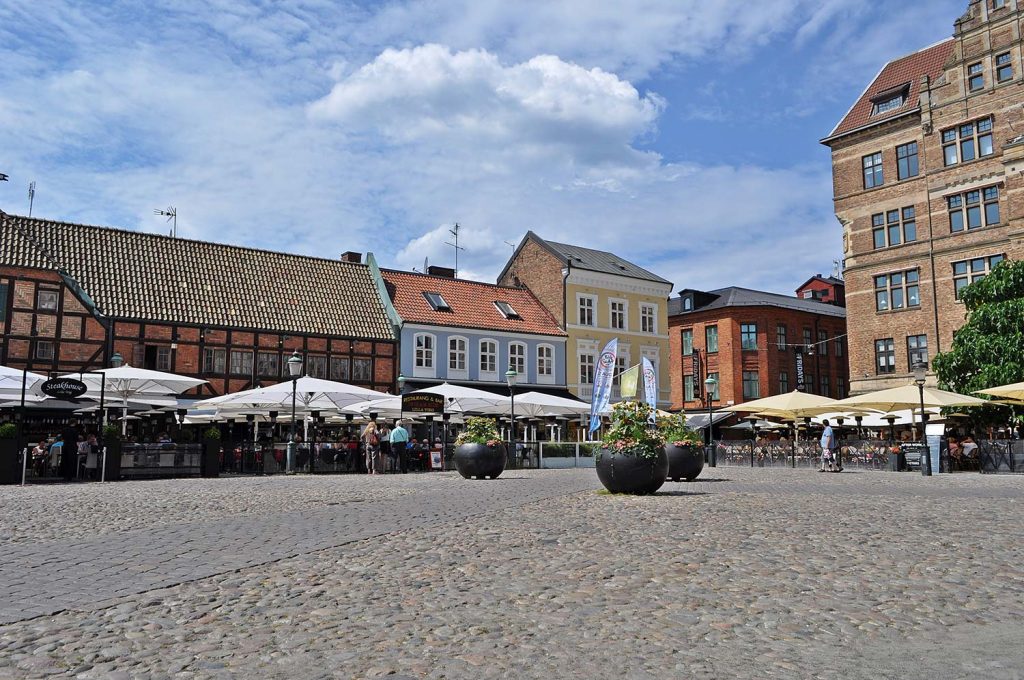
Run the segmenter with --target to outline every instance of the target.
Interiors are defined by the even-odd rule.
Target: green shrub
[[[651,426],[650,420],[653,410],[647,403],[635,401],[621,401],[612,407],[612,425],[602,440],[604,447],[619,453],[645,458],[655,458],[659,456],[664,446],[664,439],[661,432]]]
[[[109,424],[103,427],[102,433],[103,439],[107,441],[115,441],[121,439],[121,430],[119,426]]]
[[[466,420],[465,425],[463,430],[456,439],[456,445],[471,444],[481,444],[489,446],[496,446],[500,444],[500,438],[494,419],[483,417],[471,417]]]
[[[11,423],[5,423],[0,426],[0,439],[14,439],[17,434],[17,428],[15,424]]]
[[[214,440],[219,441],[221,438],[221,433],[219,429],[215,427],[208,427],[203,433],[203,438],[206,440]]]
[[[667,417],[658,419],[657,426],[665,441],[676,446],[688,446],[699,445],[703,442],[701,435],[686,425],[685,418],[681,413],[670,418]]]

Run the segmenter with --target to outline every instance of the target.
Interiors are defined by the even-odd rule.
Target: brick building
[[[951,346],[953,335],[966,318],[958,297],[959,289],[989,272],[1000,261],[1024,256],[1024,131],[1021,22],[1024,12],[1022,0],[972,0],[963,16],[955,21],[953,37],[886,64],[823,143],[832,149],[835,213],[843,226],[852,394],[906,383],[915,360],[928,360]]]
[[[45,373],[61,373],[105,367],[116,350],[132,365],[204,378],[203,396],[275,383],[286,375],[285,359],[296,349],[304,356],[307,375],[354,383],[382,391],[394,390],[397,373],[396,332],[375,284],[373,259],[362,265],[358,255],[350,253],[335,261],[114,229],[0,214],[0,364]]]
[[[796,297],[732,287],[706,292],[688,289],[669,301],[669,320],[672,409],[696,410],[705,408],[704,381],[710,373],[718,382],[716,392],[711,395],[712,406],[716,408],[800,389],[834,398],[847,397],[848,379],[846,336],[846,311],[842,306],[802,297],[800,293],[818,288],[813,280],[799,290]],[[797,352],[802,353],[804,384],[798,383]],[[829,285],[829,297],[841,295],[841,279]]]

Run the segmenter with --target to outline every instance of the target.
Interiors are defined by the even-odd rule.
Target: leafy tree
[[[942,387],[965,394],[1000,385],[1024,381],[1024,261],[1003,261],[988,276],[962,289],[961,298],[967,311],[967,322],[955,335],[951,350],[936,357],[933,366]],[[1006,410],[985,409],[978,419],[986,421],[1005,420]]]

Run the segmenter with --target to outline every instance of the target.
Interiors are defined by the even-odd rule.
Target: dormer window
[[[684,312],[688,312],[693,310],[693,297],[689,295],[682,298],[682,308]]]
[[[512,320],[519,320],[521,317],[508,302],[500,301],[494,301],[495,306],[505,319]]]
[[[906,103],[909,92],[909,83],[896,88],[880,93],[871,99],[873,106],[871,116],[878,115],[900,108]]]
[[[424,292],[423,295],[431,306],[433,310],[451,312],[451,308],[440,293],[432,292]]]

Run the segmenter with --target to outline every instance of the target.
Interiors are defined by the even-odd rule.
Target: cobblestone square
[[[617,677],[646,678],[1024,678],[1020,622],[1024,616],[1021,478],[971,474],[936,476],[864,472],[833,475],[783,469],[716,468],[691,485],[667,483],[658,496],[633,498],[601,494],[594,470],[512,471],[494,482],[467,481],[450,474],[367,477],[310,477],[164,481],[0,489],[0,678],[364,678]]]

